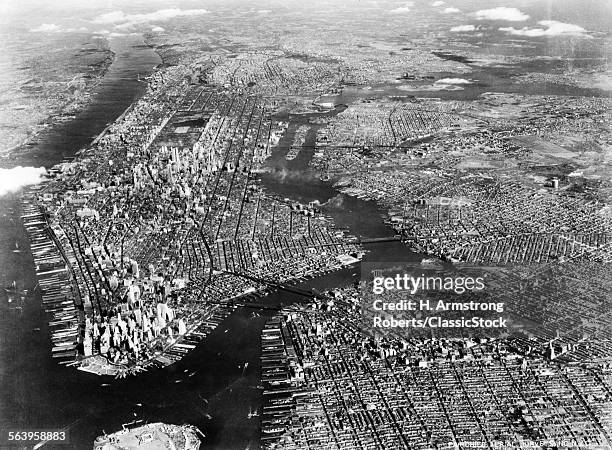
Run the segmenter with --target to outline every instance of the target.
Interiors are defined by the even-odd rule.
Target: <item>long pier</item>
[[[47,314],[52,344],[52,357],[68,360],[73,359],[76,355],[76,350],[84,320],[82,314],[83,302],[76,282],[70,257],[65,253],[61,242],[54,229],[50,227],[44,210],[24,197],[21,202],[21,219],[28,236],[31,252],[34,260],[37,279],[41,294],[41,300],[43,308]]]

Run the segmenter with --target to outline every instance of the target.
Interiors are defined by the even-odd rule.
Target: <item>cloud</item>
[[[530,37],[553,36],[578,36],[589,37],[586,30],[578,25],[570,24],[552,20],[544,20],[537,23],[547,28],[532,28],[524,27],[520,29],[517,29],[513,27],[504,27],[498,29],[513,35]]]
[[[432,2],[432,6],[435,7],[441,6],[445,4],[445,2],[440,0],[439,0]]]
[[[258,10],[257,13],[260,14],[268,14],[272,12],[272,10]]]
[[[93,23],[100,24],[114,24],[117,29],[125,29],[135,25],[151,22],[163,21],[178,17],[200,15],[209,13],[209,11],[202,9],[195,9],[185,10],[175,8],[171,9],[166,9],[144,14],[126,14],[122,11],[115,11],[97,16],[92,21]]]
[[[436,80],[434,84],[441,84],[454,85],[467,84],[471,84],[471,81],[468,80],[463,78],[444,78],[442,79]]]
[[[85,27],[81,27],[77,28],[68,28],[65,30],[63,31],[68,32],[86,32],[89,30]]]
[[[448,84],[435,84],[433,85],[421,85],[417,86],[411,85],[401,85],[397,88],[404,91],[414,92],[425,91],[460,91],[465,89],[461,86]]]
[[[461,11],[457,8],[451,7],[447,7],[449,8],[445,8],[442,12],[446,14],[455,13],[457,13]]]
[[[156,27],[152,27],[151,31],[156,32],[164,32],[165,30],[164,28],[159,26],[154,26]]]
[[[28,31],[33,32],[59,32],[62,28],[55,24],[50,24],[44,23],[37,27],[33,28]]]
[[[139,24],[132,22],[127,22],[119,24],[118,24],[114,26],[114,29],[119,30],[126,31],[134,28],[134,27]]]
[[[270,177],[276,180],[281,183],[293,183],[312,182],[312,180],[319,180],[318,176],[313,172],[305,172],[302,170],[298,170],[288,169],[285,167],[272,167],[274,168],[269,168],[265,176]]]
[[[503,7],[491,8],[493,9],[480,10],[475,13],[476,17],[480,20],[493,20],[516,21],[524,21],[528,19],[529,15],[525,14],[516,8]]]
[[[452,32],[469,32],[477,30],[475,26],[470,24],[471,25],[462,25],[453,27],[449,30]]]
[[[78,27],[63,28],[55,24],[43,24],[28,31],[32,32],[38,32],[69,33],[81,33],[90,31],[85,27]]]
[[[410,12],[410,7],[414,6],[414,2],[410,1],[402,2],[402,6],[396,8],[389,11],[391,13],[401,14]]]
[[[134,36],[138,35],[140,33],[134,33],[136,32],[130,33],[112,32],[111,32],[107,35],[111,38],[115,37]]]
[[[121,11],[114,11],[114,12],[103,14],[97,17],[92,20],[93,23],[106,24],[110,24],[112,23],[126,21],[128,16]]]
[[[10,192],[15,192],[25,186],[39,183],[44,180],[43,176],[47,173],[45,167],[26,167],[18,166],[10,169],[0,168],[0,196],[4,195]]]
[[[344,199],[344,195],[342,194],[337,194],[336,196],[332,197],[325,202],[321,204],[317,201],[320,205],[320,206],[329,208],[338,209],[343,209]]]

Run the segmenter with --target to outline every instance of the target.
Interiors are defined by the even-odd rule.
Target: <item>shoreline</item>
[[[4,151],[0,156],[0,166],[9,169],[16,166],[42,166],[48,169],[79,154],[96,143],[107,132],[109,128],[128,112],[147,90],[148,82],[147,78],[158,72],[163,66],[160,55],[153,46],[146,43],[144,35],[113,38],[116,42],[114,50],[111,39],[108,40],[112,60],[87,88],[86,101],[76,105],[73,101],[64,105],[52,117],[38,125],[39,129],[31,134],[26,139]],[[51,155],[42,155],[44,160],[40,162],[41,153],[39,147],[56,146],[57,135],[73,134],[76,129],[76,134],[89,124],[78,123],[100,120],[94,104],[98,101],[107,102],[106,98],[118,87],[122,90],[126,85],[126,81],[141,84],[140,88],[130,91],[131,102],[116,115],[107,119],[103,127],[94,135],[90,135],[69,152],[65,152],[66,144],[61,145],[62,154],[60,159],[55,152]],[[138,61],[138,56],[135,63],[124,54],[126,50],[130,52],[144,51],[155,55],[156,62],[149,68],[139,69],[138,65],[147,63]],[[126,60],[128,65],[134,64],[133,77],[126,80],[121,71],[125,70]],[[113,80],[113,71],[117,71],[117,79]],[[141,42],[134,43],[135,38]],[[112,107],[106,110],[112,111]]]
[[[118,124],[124,116],[125,117],[135,110],[137,115],[139,114],[138,108],[146,107],[148,101],[151,101],[151,96],[156,99],[157,93],[153,93],[150,89],[146,89],[145,95],[135,99],[115,120],[104,128],[93,141],[75,153],[75,159],[84,155],[85,150],[93,150],[93,146],[103,138],[109,131],[113,129],[113,126]],[[208,319],[210,318],[205,316],[212,314],[216,311],[209,312],[206,308],[200,312],[202,317],[196,317],[193,322],[191,316],[186,318],[190,319],[187,325],[188,328],[194,328],[194,333],[188,332],[189,333],[179,332],[180,338],[177,334],[177,342],[180,341],[179,344],[184,340],[187,341],[196,341],[200,340],[199,338],[204,336],[214,329],[216,326],[209,330],[205,331],[203,327],[208,328],[206,321],[211,322],[215,322]],[[180,350],[181,355],[174,355],[178,357],[176,358],[166,355],[166,353],[172,354],[172,351],[168,352],[167,353],[165,349],[161,350],[161,354],[155,350],[155,355],[147,359],[157,359],[164,366],[171,364],[182,358],[187,351]],[[88,287],[88,281],[87,273],[80,269],[83,274],[82,278],[77,274],[71,277],[71,284],[73,287],[73,291],[76,292],[84,288],[83,286]],[[123,356],[119,361],[115,358],[113,362],[120,362],[121,364],[126,370],[131,371],[131,368],[135,367],[136,368],[140,367],[144,368],[140,359],[133,361],[131,359],[124,361]],[[342,268],[342,267],[347,264],[333,260],[329,262],[324,263],[329,266],[329,270],[334,270]],[[81,344],[81,338],[84,334],[88,336],[87,331],[88,329],[86,324],[81,323],[79,330],[77,341]],[[102,157],[102,159],[109,158],[112,154],[108,154],[108,151],[104,150],[107,148],[104,144],[101,149],[102,153],[98,154],[96,151],[96,155]],[[197,287],[190,286],[184,294],[189,298],[192,294],[192,290],[197,289]],[[226,305],[230,301],[231,297],[222,296],[220,299],[223,305]],[[176,345],[181,348],[188,347],[192,349],[196,346],[191,344],[197,344],[197,342],[188,342],[188,345]],[[67,237],[71,247],[78,253],[78,251],[73,244],[73,238]],[[324,274],[328,271],[320,268],[317,268],[316,272],[320,275],[320,274]],[[148,352],[154,350],[151,346],[151,348],[147,345],[144,352],[148,354]],[[80,250],[80,248],[78,233],[75,228],[76,237],[76,241]],[[85,309],[87,313],[89,307],[93,309],[90,313],[95,310],[95,306],[92,308],[92,306],[86,304]],[[157,72],[154,70],[159,69],[159,64],[154,68],[151,76],[155,76]],[[53,193],[53,187],[51,184],[51,189],[50,191],[46,185],[44,191]],[[94,314],[92,321],[100,320],[98,319],[104,316],[97,316]],[[131,117],[129,120],[138,122],[140,119],[137,117]],[[106,367],[103,361],[100,360],[101,365],[105,366],[100,369],[106,371]],[[98,303],[98,314],[102,314],[102,309]],[[67,228],[63,227],[68,236],[71,232]],[[55,222],[55,224],[62,228],[62,225],[56,221],[49,222],[51,223]],[[78,258],[74,261],[78,264],[73,264],[77,268],[79,263]],[[119,124],[118,129],[118,134],[121,135],[121,127]],[[162,121],[161,127],[165,126],[167,120]],[[84,355],[85,359],[91,354],[86,352]],[[192,339],[190,337],[191,334],[195,334],[196,337]],[[79,309],[82,309],[76,301],[75,304]],[[53,194],[61,195],[60,191],[57,191]],[[341,250],[347,252],[350,250],[346,250],[342,246]],[[170,318],[169,326],[173,324],[172,320]],[[314,278],[318,278],[312,274],[308,274]],[[173,88],[174,86],[173,82],[169,85]],[[299,279],[295,279],[294,282],[299,282]],[[88,278],[91,279],[91,271]],[[335,195],[336,191],[332,189],[332,190]],[[349,247],[350,247],[350,243],[346,243]],[[169,333],[171,338],[172,338],[172,333]],[[99,295],[97,292],[93,295]],[[176,350],[174,347],[170,350]],[[68,247],[68,251],[70,254],[70,250]],[[234,308],[230,308],[229,312]],[[201,321],[202,318],[203,316],[204,321]],[[174,341],[172,341],[172,345],[174,345]],[[104,352],[99,354],[104,355]],[[260,281],[254,280],[258,283]],[[53,181],[49,182],[53,184]],[[324,255],[328,255],[325,252]],[[95,368],[94,371],[98,371]],[[102,277],[101,271],[100,276]],[[148,139],[147,142],[150,143]],[[154,349],[157,350],[157,347]],[[179,71],[183,69],[179,69]],[[225,310],[226,308],[222,308]]]
[[[139,97],[135,98],[132,102],[116,119],[112,121],[96,136],[92,140],[89,144],[82,148],[76,151],[75,155],[79,155],[88,149],[95,145],[104,137],[111,127],[122,120],[135,106],[142,97],[143,93]],[[145,79],[152,76],[153,76],[160,70],[164,68],[164,64],[162,60],[162,62],[154,66],[150,74],[143,79],[139,79],[139,81],[145,83],[148,89],[149,82]],[[154,45],[146,44],[146,46],[159,55],[155,49]],[[143,39],[145,43],[147,41]]]
[[[83,102],[76,99],[70,100],[63,104],[58,106],[46,119],[31,126],[35,130],[30,132],[26,132],[26,137],[20,142],[2,151],[0,155],[0,160],[4,159],[8,160],[12,157],[14,153],[18,153],[26,147],[35,143],[44,132],[62,123],[72,119],[72,117],[82,112],[85,108],[91,104],[95,91],[102,82],[109,71],[117,56],[110,48],[107,50],[110,54],[101,62],[87,67],[94,73],[98,67],[102,67],[102,70],[95,76],[91,77],[91,73],[78,74],[84,76],[90,76],[88,85],[85,90]]]

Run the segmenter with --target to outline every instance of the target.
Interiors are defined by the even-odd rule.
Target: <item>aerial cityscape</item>
[[[0,70],[0,448],[147,449],[612,449],[612,72],[612,4],[605,0],[335,0],[306,2],[271,0],[120,0],[105,2],[10,0],[0,6],[0,31],[5,55]]]

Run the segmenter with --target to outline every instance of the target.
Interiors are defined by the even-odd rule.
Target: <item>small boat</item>
[[[247,416],[248,419],[252,419],[250,418],[255,417],[259,416],[259,413],[257,409],[254,412],[249,406],[249,412]]]
[[[16,280],[13,280],[11,284],[6,287],[5,290],[8,293],[16,293],[18,292]]]
[[[420,263],[421,267],[438,268],[443,268],[443,266],[440,261],[434,258],[423,258]]]

